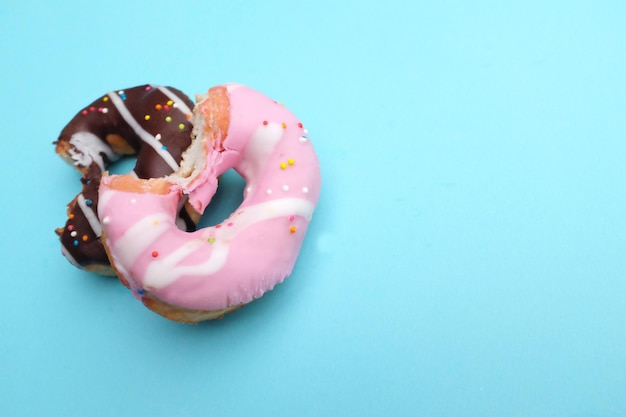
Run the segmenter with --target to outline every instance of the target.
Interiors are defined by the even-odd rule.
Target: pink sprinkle
[[[230,221],[227,225],[227,226],[232,227],[233,225],[232,221],[231,223]]]
[[[149,85],[145,87],[146,92],[147,91],[151,89],[151,85],[150,87]]]
[[[87,110],[83,110],[81,113],[84,115],[85,115],[89,112]]]
[[[290,215],[288,218],[290,222],[293,222],[295,218],[295,217],[294,215]]]

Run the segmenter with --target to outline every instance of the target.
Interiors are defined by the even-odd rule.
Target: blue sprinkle
[[[91,206],[93,202],[92,201],[91,199],[86,199],[85,202],[87,206]]]
[[[167,150],[167,146],[163,145],[162,148],[162,150],[165,150],[163,151]]]
[[[137,294],[139,295],[143,295],[145,294],[145,290],[143,289],[137,289]]]
[[[78,246],[79,243],[78,240],[74,240],[73,244],[74,246]]]

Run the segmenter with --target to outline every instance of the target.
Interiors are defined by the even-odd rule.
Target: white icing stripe
[[[314,211],[314,204],[307,200],[296,198],[286,198],[269,201],[245,208],[232,219],[233,226],[215,229],[215,242],[211,245],[212,251],[210,257],[203,263],[194,265],[182,266],[176,265],[194,251],[208,244],[199,239],[193,239],[170,254],[152,262],[146,271],[144,282],[145,288],[163,288],[185,275],[210,275],[220,270],[226,263],[229,252],[230,242],[240,233],[259,222],[285,216],[294,215],[301,216],[308,220]]]
[[[165,87],[161,86],[152,86],[155,87],[175,103],[175,107],[179,109],[182,113],[186,115],[188,114],[192,114],[192,110],[187,106],[185,102],[172,91]]]
[[[108,96],[123,118],[141,139],[155,150],[171,168],[174,172],[178,170],[178,165],[170,153],[164,150],[162,144],[141,127],[124,104],[123,100],[114,92],[110,92]]]
[[[77,202],[85,216],[96,236],[100,237],[102,232],[101,225],[96,214],[89,205],[87,205],[86,201],[82,193],[77,196]]]
[[[99,166],[102,172],[105,168],[104,158],[102,154],[106,155],[108,159],[112,162],[117,160],[120,157],[114,153],[110,146],[93,133],[81,131],[73,134],[68,142],[73,146],[68,151],[68,152],[77,165],[88,167],[94,162]]]
[[[61,251],[62,253],[67,259],[70,263],[79,268],[83,268],[82,267],[75,259],[70,253],[68,249],[63,245],[61,247]]]
[[[114,243],[116,258],[115,262],[124,265],[133,265],[137,258],[165,232],[171,228],[170,216],[164,213],[154,215],[150,215],[142,219],[129,228],[121,238],[116,242],[108,242]]]

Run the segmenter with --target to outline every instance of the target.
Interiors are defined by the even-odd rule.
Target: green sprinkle
[[[212,237],[208,239],[208,242],[212,244],[213,243],[215,242],[215,238]]]
[[[180,130],[184,130],[185,126],[183,123],[180,123],[178,126]]]
[[[168,115],[165,119],[166,122],[171,122],[172,118],[169,116]]]

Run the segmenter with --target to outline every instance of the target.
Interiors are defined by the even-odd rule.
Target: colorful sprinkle
[[[290,229],[289,229],[291,233],[295,233],[296,232],[296,228],[295,226],[291,226]]]
[[[212,244],[215,242],[215,238],[212,237],[208,239],[208,242]]]
[[[68,231],[69,229],[70,231],[74,230],[74,225],[68,225],[67,229],[68,227]],[[73,215],[71,215],[72,217],[70,218],[73,218]]]
[[[83,110],[81,113],[84,115],[88,114],[88,111],[87,110]]]
[[[187,113],[189,114],[185,114],[185,116],[187,119],[191,119],[192,115],[193,114]]]
[[[283,170],[285,170],[287,166],[287,164],[283,162],[280,163],[280,168]]]
[[[148,84],[145,88],[146,91],[149,91],[151,88],[150,84],[149,86]]]
[[[102,108],[101,112],[104,114],[107,114],[108,112],[108,108]]]
[[[219,224],[214,227],[217,229],[223,227],[221,226],[223,225]]]
[[[178,126],[180,130],[184,130],[185,128],[185,124],[181,123],[178,125]]]
[[[161,110],[162,108],[161,104],[156,104],[155,107],[156,110]]]
[[[167,150],[167,146],[165,145],[164,145],[161,147],[163,151],[166,151]]]
[[[91,106],[90,108],[89,106],[89,111],[93,112],[94,110],[95,112],[95,107]]]
[[[231,223],[230,221],[227,225],[228,227],[232,227],[233,225],[232,221]]]
[[[303,187],[302,190],[303,193],[306,194],[310,191],[309,190],[307,187]]]
[[[145,121],[150,120],[150,115],[148,114],[147,113],[144,117],[144,119],[147,120]]]
[[[164,111],[165,110],[169,110],[169,104],[168,106],[167,104],[163,106]]]
[[[75,237],[77,236],[77,232],[76,231],[72,231],[70,234],[71,237]]]
[[[166,122],[171,122],[172,120],[173,119],[169,116],[168,115],[165,119]]]
[[[292,222],[294,221],[295,217],[294,215],[290,215],[288,218],[289,221]]]
[[[281,125],[283,129],[286,129],[287,125],[286,127],[286,123],[283,122]]]
[[[83,235],[82,238],[83,241],[87,241],[88,240],[88,236],[87,235]]]
[[[263,121],[263,125],[266,126],[268,125],[268,121],[264,120],[266,121]]]
[[[159,256],[159,252],[155,250],[156,251],[152,251],[151,255],[154,259],[155,258]]]
[[[108,102],[109,98],[108,96],[104,96],[103,99],[104,102]]]
[[[137,289],[137,294],[141,296],[145,294],[145,290],[143,289]]]
[[[68,217],[70,219],[74,219],[75,215],[72,213],[70,213]],[[71,225],[67,227],[71,228],[70,229],[70,230],[74,227]]]
[[[295,162],[294,159],[290,158],[288,160],[288,164],[293,166]]]
[[[156,136],[155,134],[155,139],[160,141],[162,137],[161,134],[157,134]]]
[[[102,221],[103,224],[108,224],[110,222],[110,218],[111,217],[107,216],[103,218]]]
[[[266,191],[267,196],[268,195],[271,195],[272,194],[272,190],[268,188]]]
[[[78,240],[74,240],[73,243],[74,246],[78,246],[79,243]]]
[[[126,100],[126,95],[124,91],[119,91],[119,94],[122,100]]]
[[[94,202],[90,199],[86,199],[85,202],[87,206],[91,206],[93,203]]]
[[[283,185],[282,189],[286,192],[289,191],[289,186],[287,185]]]
[[[307,136],[302,136],[299,138],[300,142],[307,142],[307,138],[308,140]]]
[[[173,105],[173,101],[172,100],[168,100],[167,103],[168,107],[169,106]]]
[[[299,122],[298,125],[299,128],[302,128],[303,127],[302,123]]]

